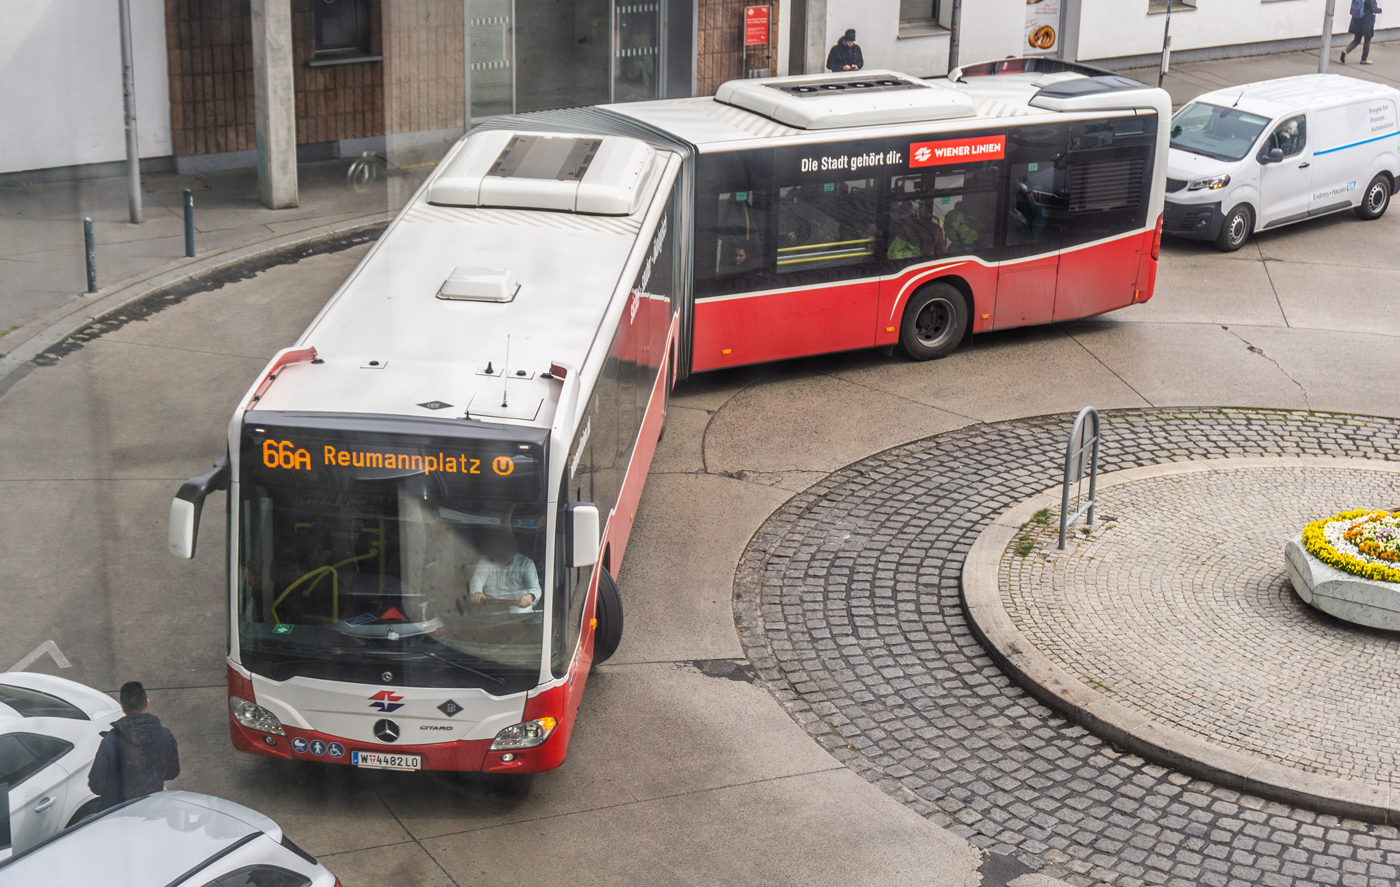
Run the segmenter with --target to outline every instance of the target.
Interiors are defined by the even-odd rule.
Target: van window
[[[1172,120],[1170,147],[1222,160],[1239,160],[1246,155],[1269,122],[1267,118],[1237,110],[1194,101],[1177,113]]]
[[[1306,125],[1306,119],[1304,115],[1299,115],[1283,121],[1269,137],[1263,149],[1266,153],[1276,148],[1281,150],[1285,159],[1295,156],[1303,152],[1306,145],[1307,130]]]

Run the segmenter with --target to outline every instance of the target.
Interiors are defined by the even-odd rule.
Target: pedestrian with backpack
[[[1348,31],[1353,37],[1351,43],[1341,52],[1340,61],[1346,63],[1347,54],[1355,50],[1358,45],[1363,45],[1361,65],[1370,65],[1369,52],[1374,31],[1376,15],[1382,11],[1375,0],[1351,0],[1350,12],[1351,20]]]
[[[103,810],[132,799],[162,791],[165,781],[176,778],[180,771],[177,743],[171,731],[149,712],[149,699],[141,682],[131,681],[121,687],[119,699],[125,717],[114,722],[110,731],[105,732],[88,777],[89,788],[102,799]]]

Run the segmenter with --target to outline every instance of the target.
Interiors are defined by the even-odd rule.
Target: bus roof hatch
[[[808,130],[820,130],[883,124],[934,121],[977,116],[972,97],[955,88],[890,71],[871,71],[852,74],[746,79],[729,81],[721,85],[715,96],[716,101],[752,112],[793,127]]]
[[[438,205],[556,210],[597,215],[631,215],[639,210],[655,172],[655,150],[640,140],[616,136],[576,135],[499,130],[474,133],[451,158],[428,192],[428,202]]]

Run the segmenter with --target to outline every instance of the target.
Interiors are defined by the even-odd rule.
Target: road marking
[[[8,671],[15,672],[24,671],[46,653],[51,656],[60,669],[70,668],[71,663],[62,653],[54,641],[50,639],[41,644],[31,652],[12,666]]]

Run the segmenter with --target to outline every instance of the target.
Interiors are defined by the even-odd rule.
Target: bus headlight
[[[1216,176],[1208,177],[1195,180],[1190,184],[1187,190],[1192,191],[1200,190],[1204,189],[1217,190],[1226,186],[1230,181],[1230,176],[1226,174]]]
[[[540,745],[548,739],[557,724],[556,718],[545,717],[513,725],[502,730],[498,733],[490,747],[492,751],[499,750],[532,748]]]
[[[261,732],[276,735],[285,735],[284,729],[277,717],[266,709],[252,702],[235,697],[230,697],[230,707],[234,718],[241,726]]]

